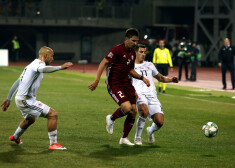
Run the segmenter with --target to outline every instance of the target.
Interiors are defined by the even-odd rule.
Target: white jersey
[[[152,62],[148,62],[144,61],[142,64],[135,64],[135,68],[134,68],[136,72],[146,78],[150,81],[150,85],[149,87],[141,80],[137,80],[139,79],[132,78],[132,83],[138,95],[139,94],[145,95],[149,97],[156,97],[157,94],[155,85],[153,80],[153,76],[155,76],[159,73],[156,68]]]
[[[45,66],[46,65],[45,62],[42,61],[38,59],[36,59],[32,62],[26,67],[25,68],[20,76],[20,81],[18,91],[16,95],[16,98],[19,99],[33,98],[36,99],[36,93],[38,89],[43,78],[43,73],[38,72],[38,68],[41,66]]]

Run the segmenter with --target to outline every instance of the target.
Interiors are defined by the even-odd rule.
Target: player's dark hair
[[[140,48],[145,48],[147,47],[143,44],[137,44],[135,47],[135,49],[136,53],[139,49]]]
[[[125,33],[125,37],[130,38],[134,36],[135,36],[139,37],[139,33],[137,29],[135,28],[130,28],[128,29],[127,29]]]

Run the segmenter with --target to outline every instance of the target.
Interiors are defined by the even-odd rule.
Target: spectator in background
[[[182,41],[179,45],[179,49],[177,54],[177,58],[179,62],[179,75],[178,79],[181,80],[182,70],[183,65],[185,69],[185,76],[186,80],[189,80],[188,75],[188,65],[190,62],[190,57],[188,52],[188,48],[186,42]]]
[[[16,36],[14,36],[12,42],[12,61],[15,62],[19,60],[20,49],[20,45],[18,39],[18,37]]]
[[[227,88],[226,83],[226,71],[229,70],[231,74],[232,89],[234,90],[235,89],[234,72],[234,63],[235,47],[230,45],[230,40],[227,38],[225,38],[224,41],[224,46],[221,47],[219,51],[218,57],[218,66],[221,67],[222,75],[223,90]]]
[[[168,65],[169,67],[169,64],[172,69],[173,67],[171,56],[169,50],[170,49],[165,48],[165,41],[163,40],[159,40],[159,48],[156,48],[154,52],[153,58],[153,62],[155,65],[160,74],[164,75],[162,76],[167,76],[168,74]],[[163,93],[167,92],[166,91],[166,83],[163,83]],[[162,85],[160,81],[159,82],[158,81],[159,85],[158,91],[161,92]]]
[[[196,70],[198,58],[199,51],[197,47],[195,46],[197,45],[196,42],[192,42],[191,46],[192,44],[191,51],[189,53],[191,57],[191,73],[190,80],[192,81],[196,81]]]

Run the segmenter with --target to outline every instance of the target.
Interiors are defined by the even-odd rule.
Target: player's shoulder
[[[122,44],[119,44],[113,47],[112,50],[119,50],[123,48],[124,44],[125,43],[120,43]]]

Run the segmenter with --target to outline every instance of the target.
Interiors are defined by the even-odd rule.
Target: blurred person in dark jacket
[[[224,41],[224,46],[221,47],[219,51],[218,58],[218,66],[221,67],[222,75],[223,90],[227,88],[226,81],[226,71],[229,70],[231,74],[232,89],[234,90],[235,89],[234,72],[234,63],[235,47],[230,44],[230,40],[227,38],[225,38]]]
[[[189,53],[191,57],[191,73],[190,80],[192,81],[196,81],[196,70],[198,59],[199,50],[198,49],[196,46],[197,45],[196,42],[192,42],[191,45],[191,51],[189,51]]]

